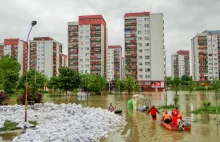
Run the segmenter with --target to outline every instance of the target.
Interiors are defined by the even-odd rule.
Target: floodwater
[[[196,108],[202,105],[203,102],[210,102],[215,106],[215,98],[213,92],[194,92],[190,95],[187,91],[178,92],[180,111],[183,115],[183,118],[191,123],[191,132],[177,131],[170,131],[160,125],[159,120],[153,122],[148,114],[134,110],[127,110],[127,103],[131,96],[127,95],[109,95],[95,96],[91,96],[88,105],[91,107],[100,107],[104,109],[108,107],[109,103],[113,103],[114,106],[123,110],[122,116],[124,117],[127,123],[126,123],[125,127],[114,133],[110,133],[108,139],[103,139],[100,141],[107,142],[149,142],[208,142],[220,142],[220,125],[216,125],[216,115],[212,114],[191,114],[190,112]],[[147,92],[141,94],[145,96],[145,98],[151,100],[151,103],[157,106],[161,105],[168,104],[168,105],[173,103],[174,92],[169,91],[167,92],[155,92],[151,93]],[[43,99],[44,102],[65,103],[69,102],[78,104],[80,103],[84,106],[88,106],[86,101],[78,101],[77,96],[72,96],[68,99],[64,96],[53,96],[45,95]],[[20,132],[13,132],[11,133],[0,134],[0,141],[10,141],[16,136],[20,134]],[[15,104],[15,98],[10,99],[10,104]],[[218,104],[220,104],[220,95],[219,97]],[[219,118],[220,120],[220,113]]]

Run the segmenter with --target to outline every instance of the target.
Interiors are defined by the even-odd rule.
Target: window
[[[145,59],[150,59],[150,56],[145,56]]]
[[[83,36],[80,36],[80,39],[83,39]]]
[[[147,43],[147,46],[149,46],[149,43]]]
[[[138,18],[138,21],[141,22],[142,22],[142,18]]]
[[[139,64],[140,65],[142,65],[141,61]]]
[[[150,71],[150,68],[146,68],[145,71],[148,72]]]
[[[149,78],[150,78],[150,75],[147,75],[144,77]]]
[[[85,39],[88,40],[89,40],[89,36],[86,36]]]
[[[80,30],[80,34],[83,34],[83,30]]]
[[[89,43],[90,42],[86,41],[85,45],[89,45]]]
[[[83,62],[83,59],[80,59],[80,62]]]
[[[149,39],[148,35],[146,38],[145,36],[145,40],[149,40]]]
[[[142,37],[138,37],[138,40],[142,40]]]
[[[138,44],[141,48],[142,44],[142,43],[138,43]]]
[[[143,75],[139,75],[139,78],[143,78]]]
[[[145,65],[150,65],[150,62],[145,62]]]
[[[144,21],[149,21],[149,19],[148,18],[144,18]]]
[[[89,64],[86,64],[85,67],[88,68],[89,66]]]
[[[138,34],[141,34],[142,32],[143,31],[138,31]]]
[[[142,50],[141,49],[138,51],[142,53]]]
[[[142,24],[138,24],[138,27],[142,27]]]
[[[139,71],[143,71],[142,67],[141,69],[140,67]]]
[[[145,30],[145,34],[149,34],[149,30]]]
[[[145,24],[144,27],[147,28],[149,27],[149,24]]]
[[[142,59],[142,56],[139,56],[139,59]]]
[[[86,50],[89,50],[89,47],[86,47]]]
[[[89,62],[89,59],[85,59],[86,62]]]

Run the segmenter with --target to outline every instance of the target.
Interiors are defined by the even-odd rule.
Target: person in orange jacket
[[[172,122],[171,126],[178,126],[177,120],[178,118],[179,113],[178,108],[177,106],[173,111],[172,109]]]
[[[152,107],[148,110],[148,114],[150,111],[152,118],[152,120],[157,120],[156,117],[156,113],[159,113],[160,114],[158,110],[154,107],[154,105],[152,105]]]

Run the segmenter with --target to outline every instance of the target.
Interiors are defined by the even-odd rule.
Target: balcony
[[[92,52],[90,53],[100,53],[102,51],[98,49],[94,49],[90,51]]]
[[[73,44],[74,49],[75,48],[78,48],[78,44]]]
[[[77,60],[78,58],[78,56],[74,56],[71,58]]]
[[[125,21],[125,25],[136,25],[137,22],[135,20],[133,21]]]
[[[97,56],[93,55],[91,55],[91,58],[97,58]]]
[[[101,44],[93,44],[95,43],[91,44],[91,47],[101,47]]]
[[[74,39],[71,41],[75,42],[78,42],[78,39]]]
[[[131,74],[132,75],[136,75],[138,73],[136,71],[132,71]]]
[[[91,40],[93,42],[100,42],[101,40],[101,38],[96,37],[98,38],[92,37]]]
[[[130,43],[136,43],[136,40],[130,40]]]
[[[92,31],[91,34],[91,36],[100,35],[101,35],[101,32],[96,32]]]
[[[101,26],[91,26],[90,30],[91,28],[91,31],[100,31],[101,30]]]
[[[131,62],[137,62],[137,60],[135,59],[131,59]]]
[[[92,66],[93,65],[97,65],[101,64],[101,61],[91,61]]]
[[[74,65],[78,65],[78,62],[73,62]]]

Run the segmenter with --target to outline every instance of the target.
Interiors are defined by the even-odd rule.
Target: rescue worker
[[[112,112],[112,110],[113,112],[115,108],[112,106],[112,103],[110,103],[110,107],[109,105],[108,110]]]
[[[166,110],[165,113],[163,116],[163,121],[166,123],[171,123],[171,117]]]
[[[173,111],[172,109],[172,122],[171,126],[178,126],[177,120],[178,118],[179,113],[178,108],[177,106]]]
[[[160,114],[158,110],[154,107],[154,105],[152,105],[152,107],[148,110],[148,114],[150,111],[152,118],[152,120],[157,120],[156,117],[156,112]]]

